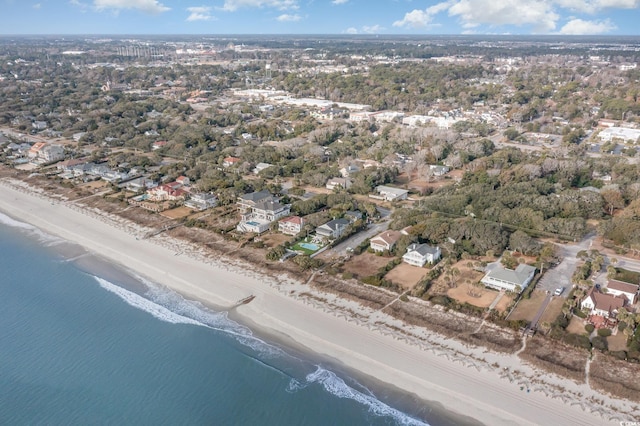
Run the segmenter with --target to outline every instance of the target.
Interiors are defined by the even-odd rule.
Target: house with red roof
[[[626,298],[629,304],[635,304],[637,300],[639,291],[639,285],[625,282],[617,280],[609,280],[606,287],[607,293],[616,296],[622,296]]]
[[[616,296],[612,294],[607,294],[599,292],[594,286],[587,293],[581,304],[581,309],[585,309],[590,311],[590,315],[595,315],[607,318],[615,318],[620,308],[624,307],[627,303],[626,297],[622,296]]]
[[[294,236],[302,231],[305,223],[304,218],[297,216],[290,216],[279,220],[278,228],[281,233]]]

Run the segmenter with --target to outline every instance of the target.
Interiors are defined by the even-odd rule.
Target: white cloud
[[[69,4],[78,8],[83,12],[86,12],[89,6],[85,3],[82,2],[78,0],[69,0]]]
[[[350,0],[333,0],[332,3],[336,5],[344,4],[348,2]]]
[[[553,0],[554,3],[559,6],[573,11],[593,14],[604,9],[635,9],[640,7],[640,0]]]
[[[225,0],[222,10],[229,11],[235,11],[242,8],[275,8],[281,10],[295,10],[299,8],[298,4],[298,0]]]
[[[279,16],[276,19],[281,22],[295,22],[300,20],[303,18],[299,15],[295,14],[294,15],[288,14],[283,14]]]
[[[473,28],[483,25],[495,26],[506,25],[532,25],[537,32],[549,32],[555,29],[559,16],[555,11],[552,4],[547,0],[451,0],[438,3],[424,10],[417,9],[407,13],[402,20],[394,22],[393,26],[418,28],[429,26],[433,21],[436,14],[447,12],[449,16],[458,17],[463,28]],[[598,0],[602,1],[624,1],[622,0]],[[557,0],[561,1],[581,1],[579,0]]]
[[[413,11],[406,13],[402,20],[395,21],[392,25],[396,27],[411,27],[416,28],[425,27],[433,21],[433,15],[428,13],[427,11],[415,9]]]
[[[554,10],[551,4],[543,0],[459,0],[448,9],[449,15],[459,17],[463,24],[470,25],[488,25],[492,26],[511,25],[533,25],[536,32],[549,32],[555,29],[559,16]]]
[[[385,30],[385,28],[381,26],[376,24],[377,25],[369,26],[363,26],[362,28],[362,32],[364,33],[371,34],[375,34]]]
[[[41,3],[37,3],[33,5],[32,8],[37,10],[41,9],[42,5]]]
[[[215,18],[210,14],[212,8],[207,6],[199,6],[197,7],[188,7],[186,10],[191,14],[185,20],[191,22],[194,21],[209,21]]]
[[[124,9],[135,9],[152,14],[157,14],[171,10],[156,0],[94,0],[93,3],[96,9],[100,11],[110,9],[117,11]]]
[[[575,18],[569,21],[560,29],[559,33],[566,35],[591,35],[607,33],[618,28],[608,19],[601,21],[587,21]]]
[[[357,29],[353,27],[348,27],[344,32],[344,33],[349,34],[358,34],[358,30]]]

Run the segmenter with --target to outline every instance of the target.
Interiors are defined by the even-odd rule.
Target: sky
[[[0,34],[270,34],[507,34],[530,35],[536,34],[583,35],[640,35],[640,0],[351,0],[0,0]]]

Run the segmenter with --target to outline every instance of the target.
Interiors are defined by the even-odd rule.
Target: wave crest
[[[206,325],[195,320],[178,314],[137,294],[122,288],[104,279],[98,277],[94,277],[95,279],[103,289],[115,294],[128,304],[136,308],[151,314],[156,318],[163,321],[175,324],[188,324],[193,325],[204,326]]]
[[[323,386],[326,391],[339,398],[344,398],[351,399],[367,407],[369,412],[377,416],[386,417],[391,417],[400,425],[428,425],[429,424],[411,417],[404,413],[387,405],[372,395],[368,395],[353,388],[334,373],[319,366],[318,366],[315,372],[308,374],[306,377],[307,384],[290,383],[289,388],[304,388],[308,384],[317,383]]]

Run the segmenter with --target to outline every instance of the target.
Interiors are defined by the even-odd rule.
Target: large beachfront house
[[[536,268],[526,264],[520,264],[514,269],[507,269],[499,265],[487,273],[480,281],[488,287],[489,287],[499,290],[503,290],[515,292],[520,292],[526,288],[531,282],[535,274]]]
[[[370,241],[370,248],[376,252],[380,252],[391,251],[395,245],[402,235],[400,231],[388,230],[381,233],[374,237]]]
[[[202,211],[216,206],[217,202],[216,196],[212,193],[193,193],[187,201],[185,201],[185,206],[191,208],[195,210]]]
[[[608,318],[615,318],[619,309],[625,306],[627,301],[626,297],[620,295],[616,296],[609,294],[600,293],[594,286],[587,293],[581,304],[581,309],[585,310],[589,310],[590,315],[596,315]]]
[[[289,235],[295,236],[302,231],[305,223],[304,218],[297,216],[292,216],[279,220],[279,231],[284,234]]]
[[[349,220],[342,218],[332,220],[316,228],[316,234],[321,237],[329,239],[334,239],[340,237],[344,232],[349,225],[350,224]]]
[[[606,288],[608,294],[615,296],[624,296],[627,300],[629,304],[635,304],[637,300],[639,291],[639,285],[616,280],[609,280]]]
[[[434,264],[441,256],[441,251],[439,247],[434,247],[427,244],[419,244],[415,243],[408,246],[406,252],[402,258],[403,262],[407,263],[414,266],[422,267],[427,263]]]
[[[290,214],[290,205],[282,205],[277,198],[271,195],[268,191],[265,190],[240,196],[237,203],[239,211],[241,215],[241,219],[236,229],[241,232],[247,232],[262,233],[268,230],[271,223]]]

